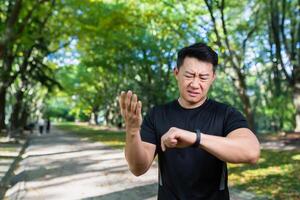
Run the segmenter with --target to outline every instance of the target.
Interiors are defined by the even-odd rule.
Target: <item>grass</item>
[[[1,156],[0,154],[0,166],[3,165],[1,161],[7,160],[10,161],[14,159],[16,157],[14,156]]]
[[[18,147],[14,146],[1,146],[1,143],[0,145],[0,152],[16,152],[18,149]]]
[[[300,150],[286,151],[266,150],[262,150],[260,159],[257,165],[237,164],[228,164],[229,174],[229,183],[232,188],[249,191],[259,196],[264,196],[270,199],[300,199]],[[113,147],[114,148],[124,148],[125,133],[122,131],[111,131],[99,130],[99,128],[72,124],[60,124],[56,127],[74,133],[82,137],[88,138],[92,141],[100,141]]]
[[[88,139],[92,141],[100,141],[114,148],[121,149],[124,147],[125,143],[125,132],[123,131],[113,131],[101,130],[95,126],[96,127],[91,126],[77,125],[73,123],[61,123],[56,125],[56,127],[62,130],[64,130],[70,133],[73,133],[77,135]]]
[[[229,171],[229,181],[230,185],[235,188],[252,192],[258,195],[263,195],[268,197],[271,199],[300,199],[300,151],[289,151],[267,150],[262,150],[260,159],[257,165],[252,165],[240,164],[236,165],[230,164],[228,165]]]
[[[20,144],[13,143],[7,142],[0,142],[0,153],[3,152],[15,152],[19,149],[17,148],[20,148]],[[6,138],[5,137],[1,137],[0,135],[0,141],[2,138]]]

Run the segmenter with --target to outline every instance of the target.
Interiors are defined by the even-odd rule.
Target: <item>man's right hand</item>
[[[121,114],[125,121],[126,132],[134,135],[139,133],[141,124],[142,122],[142,115],[141,113],[142,105],[141,101],[138,101],[138,98],[136,94],[133,94],[130,90],[126,93],[127,92],[122,91],[120,96],[119,97],[119,104],[120,106]]]
[[[141,101],[138,101],[138,97],[130,91],[126,92],[121,92],[121,95],[119,97],[119,103],[122,116],[125,120],[126,132],[125,156],[129,166],[130,170],[134,175],[139,176],[143,174],[148,170],[152,163],[155,156],[156,145],[150,143],[141,141],[140,131],[142,120],[142,115],[141,113],[142,105]]]

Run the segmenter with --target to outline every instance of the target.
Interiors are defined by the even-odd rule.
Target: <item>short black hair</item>
[[[198,60],[207,62],[212,64],[213,66],[213,71],[215,71],[218,64],[218,54],[207,45],[204,43],[195,43],[195,44],[185,47],[179,50],[177,56],[177,68],[179,69],[182,65],[186,57],[192,57],[198,59]]]

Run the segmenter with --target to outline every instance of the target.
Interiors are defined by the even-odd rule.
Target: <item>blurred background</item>
[[[276,199],[300,199],[300,138],[300,0],[210,0],[187,1],[166,0],[162,1],[140,0],[0,0],[0,123],[1,137],[16,138],[27,138],[26,131],[35,129],[39,119],[48,119],[58,128],[86,137],[93,141],[99,141],[120,149],[124,146],[123,122],[119,111],[117,97],[121,91],[130,89],[137,93],[143,104],[144,115],[151,106],[165,103],[178,97],[177,85],[173,75],[177,51],[183,47],[196,42],[205,42],[219,53],[219,65],[217,71],[217,78],[208,97],[236,106],[245,116],[251,128],[255,131],[263,144],[262,156],[258,166],[234,165],[230,166],[230,180],[232,187]]]

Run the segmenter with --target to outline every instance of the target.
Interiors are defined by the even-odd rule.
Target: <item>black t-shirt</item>
[[[160,139],[171,127],[175,127],[194,132],[197,129],[206,134],[226,137],[230,132],[238,128],[248,127],[247,122],[241,113],[235,109],[225,104],[219,103],[213,100],[208,99],[200,106],[193,109],[186,109],[180,106],[177,99],[165,105],[153,107],[147,114],[144,119],[141,128],[141,137],[143,141],[156,145],[156,154],[158,154],[159,168],[159,184],[158,199],[165,200],[171,200],[175,199],[186,200],[201,199],[210,200],[229,199],[227,183],[227,168],[225,163],[202,149],[190,147],[184,148],[176,148],[168,149],[163,153],[160,145]]]

